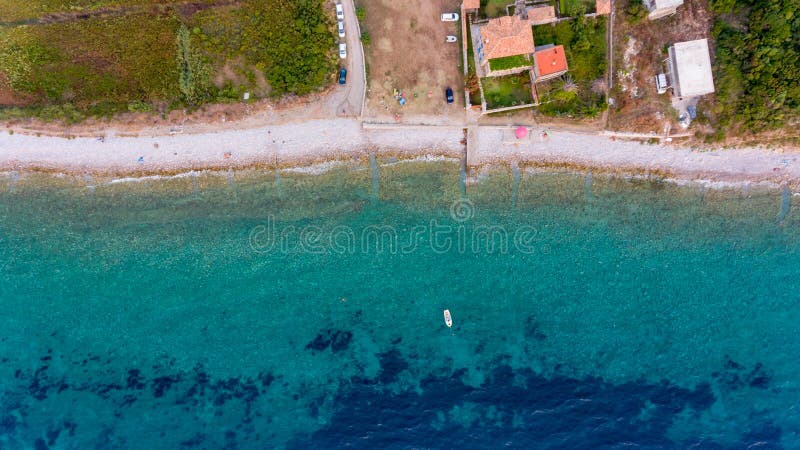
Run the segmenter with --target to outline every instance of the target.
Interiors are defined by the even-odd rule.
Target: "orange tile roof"
[[[534,7],[529,7],[526,11],[527,17],[531,24],[543,24],[552,22],[556,19],[554,7],[552,6],[538,6]]]
[[[538,74],[541,77],[568,70],[567,62],[563,46],[561,45],[534,52],[535,61]]]
[[[533,53],[534,49],[534,44],[532,30],[530,23],[517,16],[507,16],[490,20],[485,26],[481,27],[481,37],[484,48],[485,59],[492,59],[525,54]]]
[[[471,9],[479,9],[480,7],[480,0],[463,0],[463,5],[464,9],[468,10]]]
[[[596,0],[596,15],[607,15],[611,13],[611,0]]]

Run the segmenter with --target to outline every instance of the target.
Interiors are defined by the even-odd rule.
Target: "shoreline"
[[[647,144],[594,134],[533,126],[527,139],[509,138],[513,130],[511,126],[364,124],[355,119],[338,118],[301,121],[244,129],[231,124],[230,128],[193,134],[118,136],[110,129],[103,139],[84,137],[67,138],[13,133],[0,136],[0,170],[123,176],[173,175],[190,171],[256,168],[297,168],[323,163],[363,158],[371,155],[404,159],[432,156],[460,159],[466,156],[470,172],[485,166],[516,164],[522,166],[547,169],[654,177],[679,181],[738,184],[755,182],[800,187],[800,152],[787,152],[758,148],[733,148],[722,150],[699,150],[675,145]]]

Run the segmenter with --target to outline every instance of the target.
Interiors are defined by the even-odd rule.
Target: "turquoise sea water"
[[[87,180],[31,174],[0,179],[0,448],[454,448],[684,448],[800,448],[800,333],[800,241],[791,196],[766,188],[711,190],[650,181],[498,170],[482,175],[476,184],[463,188],[458,163],[446,162],[382,164],[374,179],[368,161],[354,161],[320,175],[255,171],[86,187]],[[452,311],[453,328],[444,325],[443,309]]]

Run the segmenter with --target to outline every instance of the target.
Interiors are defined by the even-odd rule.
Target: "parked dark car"
[[[346,68],[341,68],[339,72],[339,74],[338,83],[342,85],[346,84],[346,80],[347,70]]]
[[[454,102],[454,98],[453,91],[450,87],[447,87],[446,90],[446,99],[447,103],[452,103]]]

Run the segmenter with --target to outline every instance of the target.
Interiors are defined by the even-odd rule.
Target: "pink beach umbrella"
[[[527,128],[523,126],[520,126],[516,129],[515,134],[517,139],[521,139],[525,138],[528,134],[528,132]]]

